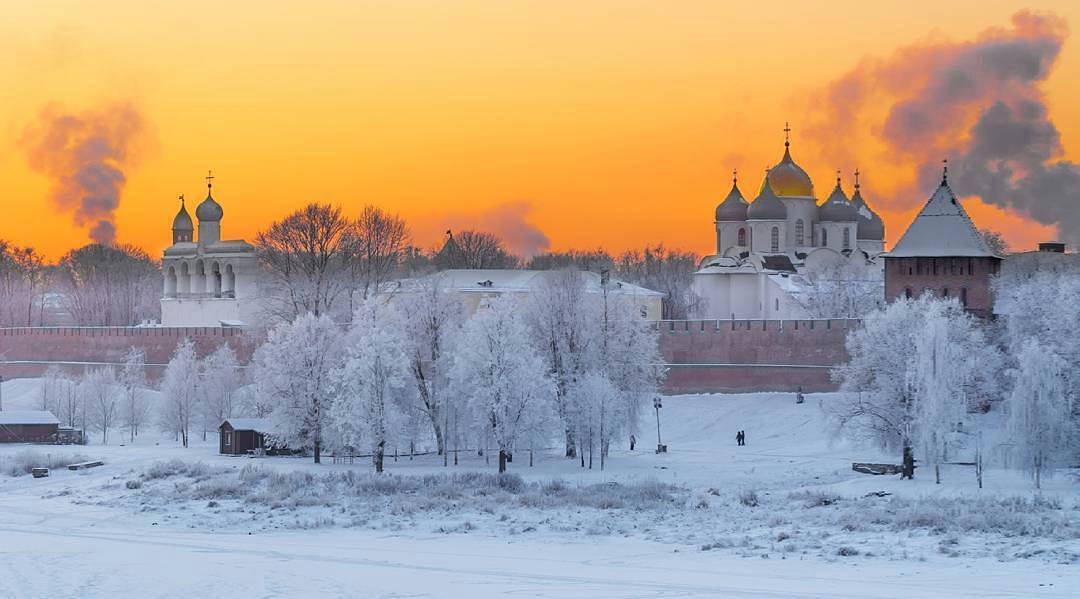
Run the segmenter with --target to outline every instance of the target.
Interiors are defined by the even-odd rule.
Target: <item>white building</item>
[[[819,206],[810,177],[791,157],[789,139],[781,161],[768,171],[753,202],[747,202],[735,181],[727,196],[715,210],[716,253],[703,259],[695,276],[694,290],[702,302],[695,317],[711,319],[791,319],[840,316],[859,311],[858,303],[866,298],[883,297],[883,271],[878,256],[884,251],[884,223],[862,198],[857,170],[853,196],[849,199],[842,188],[839,174],[833,191]]]
[[[198,223],[198,235],[181,197],[181,206],[172,223],[172,245],[165,250],[163,259],[164,293],[161,303],[162,324],[166,326],[240,326],[257,322],[261,309],[258,299],[259,270],[253,246],[241,240],[221,240],[221,224],[223,209],[210,194],[212,177],[208,177],[208,196],[197,207],[195,213]]]
[[[406,279],[385,284],[381,293],[408,301],[408,294],[417,292],[432,283],[456,297],[464,304],[466,312],[471,315],[496,297],[509,296],[521,299],[526,298],[536,286],[543,282],[545,276],[556,271],[496,269],[450,269],[416,279]],[[658,320],[661,315],[663,293],[612,278],[606,282],[609,296],[632,301],[639,309],[642,317],[651,320]],[[588,294],[601,294],[604,289],[601,275],[595,272],[579,271],[584,280],[584,291]]]

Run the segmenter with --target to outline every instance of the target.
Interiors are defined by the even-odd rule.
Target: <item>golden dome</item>
[[[785,152],[781,161],[769,171],[766,180],[776,195],[780,197],[813,197],[813,184],[807,173],[792,160],[787,142],[785,142]]]

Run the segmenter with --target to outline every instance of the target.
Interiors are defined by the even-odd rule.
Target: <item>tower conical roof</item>
[[[943,178],[942,182],[911,224],[894,248],[887,255],[891,257],[997,257],[988,247],[973,222],[948,185],[947,179]]]

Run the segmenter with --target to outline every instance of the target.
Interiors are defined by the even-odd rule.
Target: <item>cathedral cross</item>
[[[785,146],[788,146],[790,143],[790,135],[791,129],[788,122],[785,122],[785,126],[784,130],[785,134]]]
[[[860,172],[858,168],[854,171],[855,185],[855,189],[858,190],[860,185],[859,182],[859,178]]]
[[[212,181],[215,177],[212,175],[212,171],[208,170],[208,174],[206,178],[208,185],[208,189],[212,187]]]

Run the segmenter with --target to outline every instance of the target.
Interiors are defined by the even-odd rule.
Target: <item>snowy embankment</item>
[[[783,394],[667,397],[660,418],[668,455],[652,453],[656,423],[651,413],[642,423],[637,452],[614,446],[605,471],[584,469],[554,451],[538,452],[532,468],[526,455],[516,455],[509,476],[496,476],[494,461],[462,452],[460,465],[445,467],[436,455],[387,461],[387,474],[375,476],[369,463],[315,465],[303,458],[241,458],[216,455],[216,437],[186,450],[169,438],[140,439],[133,445],[32,449],[43,454],[79,452],[106,461],[103,467],[81,472],[55,471],[49,479],[0,476],[0,531],[20,549],[4,569],[17,569],[28,551],[48,564],[53,550],[60,565],[83,543],[104,544],[133,567],[146,559],[138,547],[162,551],[194,572],[203,572],[189,552],[206,553],[213,562],[250,569],[252,561],[274,559],[282,587],[302,591],[284,573],[302,577],[303,568],[280,561],[311,560],[330,571],[346,563],[399,577],[397,584],[359,588],[444,594],[450,589],[475,594],[474,584],[485,584],[486,595],[510,592],[616,596],[665,589],[688,597],[750,593],[781,596],[825,596],[839,588],[858,596],[922,596],[1001,593],[1069,596],[1080,584],[1080,508],[1075,478],[1060,474],[1037,496],[1026,479],[1010,471],[989,469],[981,491],[969,467],[946,467],[943,485],[935,485],[929,473],[919,472],[914,482],[851,472],[852,461],[896,461],[874,451],[831,442],[820,405],[833,395],[810,395],[802,406]],[[19,596],[57,595],[57,580],[19,570],[0,584],[0,594]],[[1011,575],[994,582],[955,569],[960,563]],[[935,572],[925,587],[899,576],[912,569]],[[464,551],[475,551],[485,564],[443,561]],[[397,545],[420,556],[402,562],[384,552]],[[74,571],[99,569],[102,557],[85,556]],[[828,587],[802,585],[820,571],[830,571]],[[0,447],[0,461],[13,459],[25,446]],[[326,594],[351,594],[343,572],[342,587],[325,587]],[[736,447],[735,431],[746,430],[748,445]],[[112,587],[105,583],[85,594],[104,596]],[[862,574],[848,576],[832,566],[857,567]],[[874,585],[874,579],[898,587],[891,593]],[[184,586],[186,596],[214,588]],[[5,383],[5,398],[19,399]]]

